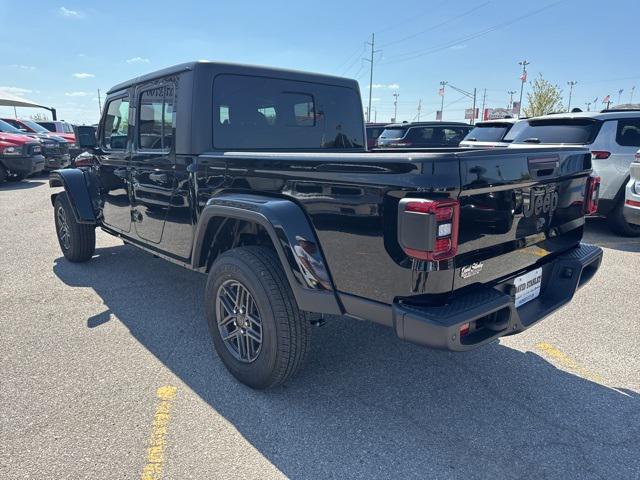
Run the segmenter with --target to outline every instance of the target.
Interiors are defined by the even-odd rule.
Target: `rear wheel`
[[[60,246],[64,255],[69,261],[76,262],[83,262],[88,260],[92,257],[95,250],[95,227],[92,225],[78,223],[75,218],[73,211],[66,192],[62,192],[56,196],[54,207],[54,217],[57,235]]]
[[[205,306],[210,331],[216,351],[229,371],[241,382],[253,388],[264,389],[282,384],[301,367],[308,351],[310,339],[310,324],[298,307],[277,255],[269,248],[257,246],[247,246],[231,250],[220,256],[212,266],[206,288]]]
[[[636,237],[640,236],[640,226],[628,223],[625,218],[623,213],[624,209],[624,198],[607,214],[607,222],[611,230],[618,235],[628,237]]]

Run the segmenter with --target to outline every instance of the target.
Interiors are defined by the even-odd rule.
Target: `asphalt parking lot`
[[[605,248],[604,264],[595,279],[579,292],[570,305],[527,332],[463,355],[432,351],[398,341],[391,330],[369,323],[336,317],[314,332],[313,346],[306,368],[284,388],[256,393],[232,379],[212,350],[201,306],[205,277],[154,258],[99,231],[96,257],[87,264],[71,264],[62,257],[55,236],[46,177],[0,185],[0,479],[160,478],[173,479],[244,478],[639,478],[640,466],[640,291],[638,287],[640,240],[613,237],[601,220],[589,220],[585,239]]]

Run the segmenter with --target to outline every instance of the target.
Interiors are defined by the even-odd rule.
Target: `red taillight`
[[[632,199],[627,199],[625,203],[630,206],[635,207],[640,207],[640,201],[630,200]]]
[[[400,239],[400,243],[404,251],[408,256],[422,260],[435,261],[447,260],[457,255],[459,222],[459,201],[449,199],[445,200],[405,199],[400,204],[400,215],[433,215],[433,220],[424,222],[424,227],[417,230],[408,227],[406,235],[412,236],[421,235],[428,238]],[[420,244],[429,244],[432,248],[412,248]],[[405,234],[402,228],[398,231],[400,236]]]
[[[607,151],[591,151],[592,159],[593,160],[597,160],[606,159],[610,157],[611,153]]]
[[[470,323],[465,323],[459,326],[459,333],[460,337],[466,336],[469,333],[470,329]]]
[[[599,176],[590,176],[587,180],[587,184],[585,196],[585,214],[590,215],[597,213],[598,209],[599,189],[601,180]]]

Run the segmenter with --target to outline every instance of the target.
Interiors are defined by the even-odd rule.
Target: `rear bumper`
[[[42,171],[45,166],[45,160],[43,156],[39,155],[33,155],[35,156],[9,157],[2,157],[1,160],[3,165],[13,174],[30,175]]]
[[[433,348],[455,351],[464,351],[473,349],[490,342],[499,337],[524,331],[570,301],[576,290],[588,282],[599,268],[602,257],[602,249],[592,245],[582,244],[575,248],[542,265],[542,285],[539,297],[516,309],[512,293],[514,278],[527,272],[522,272],[492,287],[483,286],[454,300],[445,306],[431,307],[418,307],[397,302],[393,306],[393,324],[396,334],[403,340]],[[471,324],[469,333],[460,338],[460,327],[467,323]]]

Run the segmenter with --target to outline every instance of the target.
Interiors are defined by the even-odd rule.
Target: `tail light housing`
[[[459,214],[460,210],[458,201],[449,199],[437,200],[406,198],[399,201],[398,224],[398,238],[400,246],[407,255],[413,258],[430,261],[442,261],[455,257],[458,248]]]
[[[598,209],[599,190],[600,186],[601,178],[598,176],[590,176],[587,180],[587,184],[585,198],[585,213],[588,215],[593,215],[597,213]]]
[[[607,151],[591,151],[592,160],[601,160],[610,158],[611,152]]]

